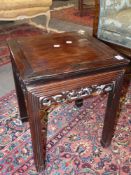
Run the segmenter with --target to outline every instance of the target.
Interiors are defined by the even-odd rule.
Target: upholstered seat
[[[0,0],[0,20],[17,20],[21,19],[30,18],[43,14],[47,16],[47,27],[50,17],[50,7],[52,3],[52,0]]]
[[[29,1],[25,0],[0,0],[0,5],[1,3],[0,7],[1,11],[2,9],[5,10],[9,10],[22,9],[31,8],[36,7],[34,8],[39,7],[48,7],[50,6],[52,1],[50,0],[37,0],[39,1],[35,0],[27,0]]]

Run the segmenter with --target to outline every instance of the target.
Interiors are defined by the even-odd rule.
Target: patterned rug
[[[74,23],[87,26],[90,27],[94,26],[93,25],[94,13],[94,9],[92,8],[87,9],[84,13],[84,15],[85,16],[81,17],[80,16],[78,9],[74,7],[69,7],[71,8],[60,9],[62,10],[56,10],[51,12],[51,17],[54,18],[65,21]]]
[[[74,106],[74,103],[69,104],[65,104],[54,109],[50,109],[48,125],[48,141],[47,146],[46,167],[45,171],[38,174],[43,175],[131,175],[130,166],[130,155],[131,145],[130,141],[131,107],[131,83],[129,87],[125,81],[125,85],[123,89],[123,94],[127,93],[125,98],[120,99],[123,103],[121,107],[121,111],[114,137],[113,138],[112,144],[108,149],[103,149],[100,144],[100,141],[103,123],[103,117],[105,109],[107,98],[106,94],[99,96],[91,98],[91,97],[84,101],[84,105],[79,109]],[[17,104],[15,91],[13,91],[8,94],[0,99],[0,175],[38,175],[35,168],[34,163],[32,152],[32,146],[31,142],[29,124],[27,123],[22,124],[19,118],[18,108]],[[63,133],[61,139],[57,136],[61,133]],[[49,147],[50,143],[53,139],[53,144]]]
[[[20,37],[25,37],[37,35],[41,34],[45,32],[44,30],[40,29],[28,24],[24,24],[14,25],[12,23],[12,25],[5,27],[0,27],[0,66],[1,66],[10,62],[9,53],[9,52],[6,41],[10,39],[12,39]]]

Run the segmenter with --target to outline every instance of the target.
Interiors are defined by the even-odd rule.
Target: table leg
[[[20,83],[16,74],[16,71],[15,73],[13,69],[13,71],[14,79],[16,92],[17,96],[19,110],[20,116],[21,121],[24,122],[28,120],[28,118],[26,106],[24,96],[23,90],[22,89]]]
[[[78,8],[80,12],[80,16],[83,16],[83,0],[79,0],[78,3]]]
[[[35,165],[38,172],[40,172],[44,170],[45,166],[46,150],[47,132],[47,122],[44,123],[44,127],[41,122],[42,118],[47,119],[47,113],[45,108],[45,112],[43,108],[44,113],[43,111],[41,114],[40,105],[40,101],[39,97],[37,97],[31,93],[28,92],[27,102],[29,117],[30,126],[31,130],[32,143],[34,156]]]
[[[112,138],[114,133],[115,128],[118,116],[117,117],[117,113],[119,106],[120,95],[121,93],[122,85],[124,73],[122,73],[115,82],[114,86],[112,90],[109,94],[108,100],[107,102],[107,106],[105,115],[104,124],[102,135],[101,143],[103,147],[108,147],[111,143]]]

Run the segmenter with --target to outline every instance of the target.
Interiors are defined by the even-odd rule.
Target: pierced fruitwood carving
[[[113,89],[114,83],[113,81],[113,83],[102,85],[93,85],[88,87],[82,88],[75,90],[68,91],[62,92],[59,94],[49,97],[41,97],[40,100],[41,106],[48,106],[48,107],[54,104],[56,104],[60,103],[67,102],[79,99],[84,98],[91,95],[97,95],[101,93],[108,92],[109,92]]]

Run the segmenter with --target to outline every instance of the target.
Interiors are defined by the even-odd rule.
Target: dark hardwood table
[[[75,105],[79,107],[82,105],[84,99],[93,94],[94,95],[105,92],[109,93],[105,115],[101,143],[103,147],[107,147],[110,145],[114,130],[116,119],[116,115],[118,108],[122,83],[125,69],[129,61],[107,46],[93,37],[86,36],[75,32],[68,33],[57,33],[41,35],[36,37],[23,38],[14,40],[8,42],[11,54],[11,58],[14,77],[15,82],[21,120],[24,121],[27,115],[29,119],[31,132],[34,157],[36,167],[39,172],[43,170],[45,165],[47,131],[48,109],[53,105],[75,101]]]

